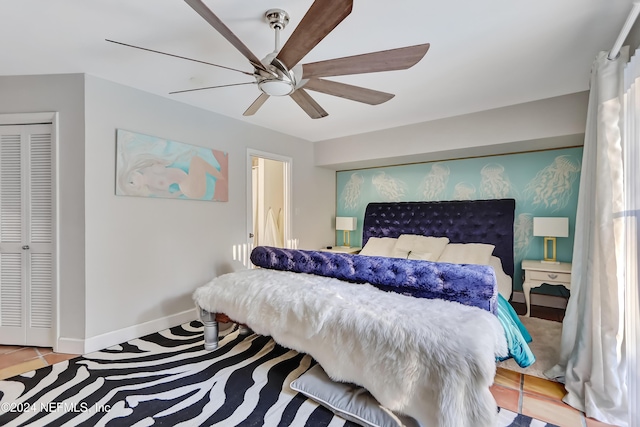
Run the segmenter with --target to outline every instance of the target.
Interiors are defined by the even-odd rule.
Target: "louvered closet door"
[[[53,226],[52,219],[53,193],[51,125],[22,125],[18,126],[0,126],[0,344],[51,346],[53,342],[51,330],[53,309]]]

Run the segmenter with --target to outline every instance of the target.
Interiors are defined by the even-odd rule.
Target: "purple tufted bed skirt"
[[[365,256],[324,252],[288,249],[260,246],[254,249],[251,255],[251,260],[254,265],[265,268],[300,273],[306,273],[335,278],[354,283],[369,283],[380,289],[417,297],[453,301],[487,310],[495,314],[497,302],[497,286],[494,271],[490,266],[440,263],[393,258]]]

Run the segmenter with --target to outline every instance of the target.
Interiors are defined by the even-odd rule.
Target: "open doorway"
[[[248,252],[257,245],[280,247],[297,247],[291,236],[291,178],[292,158],[249,149],[247,153],[247,246]]]
[[[278,247],[284,247],[284,223],[285,219],[284,202],[284,178],[285,162],[252,156],[252,191],[253,241],[254,245],[260,245]]]

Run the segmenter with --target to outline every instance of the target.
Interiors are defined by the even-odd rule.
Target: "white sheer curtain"
[[[638,49],[624,71],[624,82],[625,96],[624,100],[625,126],[623,151],[625,174],[624,178],[625,190],[625,208],[624,215],[626,230],[626,273],[625,277],[626,285],[626,343],[628,367],[627,377],[629,408],[629,427],[640,427],[640,411],[638,407],[640,403],[640,361],[638,348],[640,347],[640,279],[638,242],[640,241],[640,228],[638,222],[640,215],[640,49]]]
[[[607,423],[624,427],[628,426],[628,411],[625,344],[624,339],[624,243],[625,233],[624,220],[620,215],[624,208],[622,141],[623,69],[628,60],[628,48],[624,48],[616,60],[607,60],[608,52],[601,52],[593,63],[576,222],[572,273],[571,294],[564,319],[559,363],[545,374],[564,380],[567,393],[563,400],[591,417]]]

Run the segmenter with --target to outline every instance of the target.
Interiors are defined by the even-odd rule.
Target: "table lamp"
[[[569,228],[568,223],[568,218],[564,217],[534,217],[533,222],[533,236],[544,236],[544,256],[543,263],[560,264],[556,259],[556,237],[568,237]],[[551,243],[552,249],[552,255],[548,256],[548,251],[549,243]]]
[[[343,230],[343,246],[350,247],[350,232],[357,229],[357,217],[336,217],[336,230]]]

